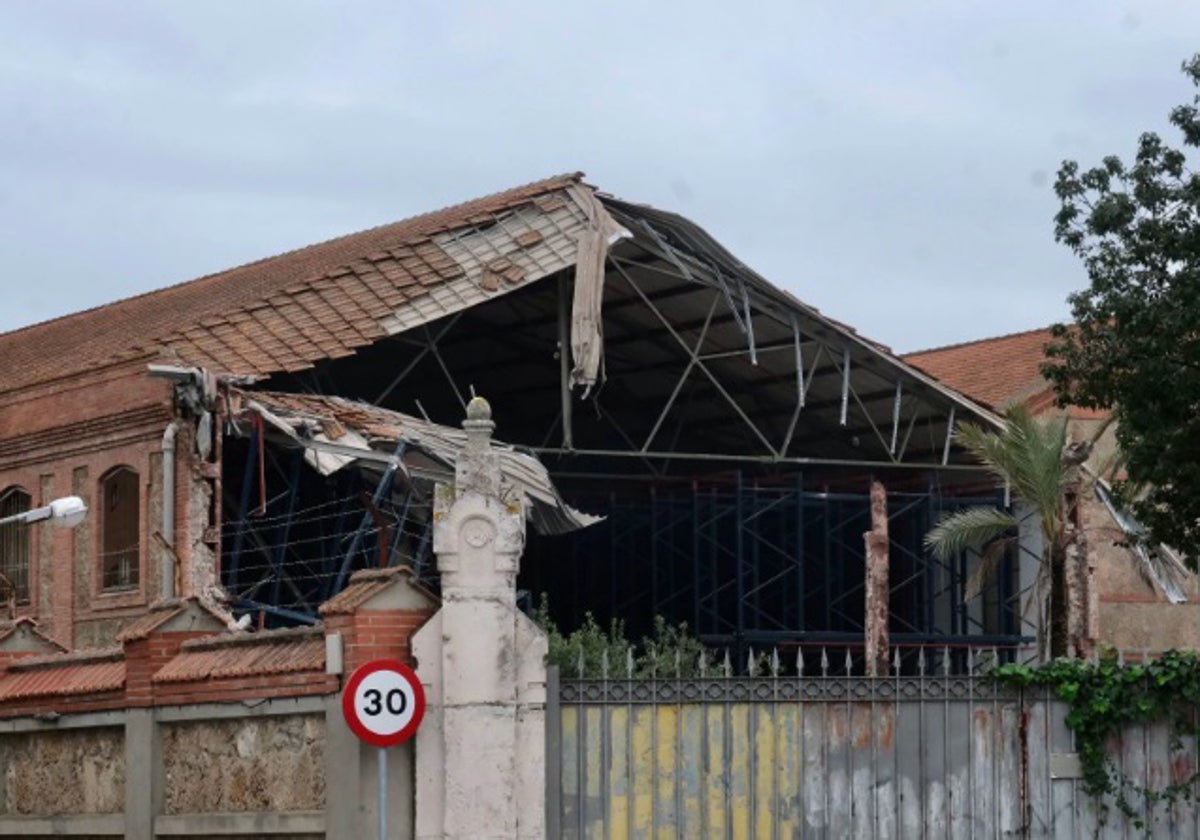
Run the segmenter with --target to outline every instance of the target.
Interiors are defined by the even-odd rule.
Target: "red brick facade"
[[[80,495],[89,506],[90,514],[78,528],[64,531],[42,523],[29,528],[30,598],[16,613],[36,619],[42,632],[69,649],[109,646],[124,625],[141,614],[160,594],[154,537],[161,510],[161,438],[172,417],[170,384],[149,378],[143,362],[52,382],[6,394],[0,405],[0,490],[19,485],[30,495],[34,508],[66,495]],[[139,488],[138,585],[129,591],[105,592],[100,581],[101,538],[98,481],[113,468],[122,466],[136,470]],[[177,481],[177,523],[187,526],[178,516],[187,509],[188,481]],[[181,474],[189,468],[185,461],[177,466]]]

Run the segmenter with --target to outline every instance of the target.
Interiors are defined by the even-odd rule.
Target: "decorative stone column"
[[[427,716],[417,735],[417,838],[539,838],[544,836],[545,749],[544,726],[546,638],[539,628],[516,608],[516,579],[525,536],[525,500],[520,491],[503,483],[498,456],[491,448],[491,409],[486,401],[476,396],[467,407],[467,443],[457,462],[454,487],[438,486],[434,512],[434,546],[441,575],[442,607],[413,637],[413,651],[427,695]]]

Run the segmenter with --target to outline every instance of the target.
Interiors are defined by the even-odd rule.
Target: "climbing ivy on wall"
[[[1169,722],[1173,749],[1181,749],[1185,738],[1193,739],[1200,750],[1200,657],[1194,652],[1169,651],[1156,660],[1134,664],[1120,664],[1113,655],[1094,662],[1075,659],[1060,659],[1038,666],[1010,664],[997,667],[991,675],[1005,684],[1027,687],[1046,686],[1070,705],[1065,723],[1073,731],[1082,769],[1083,790],[1098,800],[1110,795],[1120,810],[1139,828],[1149,831],[1148,813],[1156,803],[1170,804],[1183,800],[1196,800],[1194,785],[1200,777],[1200,770],[1163,788],[1154,789],[1137,784],[1122,773],[1108,753],[1111,739],[1133,725]]]

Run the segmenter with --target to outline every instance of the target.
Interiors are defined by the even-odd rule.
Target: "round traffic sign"
[[[398,660],[375,660],[358,667],[347,681],[342,698],[343,713],[349,727],[363,742],[379,747],[389,747],[404,742],[413,736],[423,717],[425,710],[425,695],[419,679],[411,668]]]

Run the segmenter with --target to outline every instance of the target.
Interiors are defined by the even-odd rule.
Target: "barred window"
[[[140,527],[139,473],[131,467],[119,466],[109,471],[100,479],[101,525],[101,566],[102,588],[106,590],[135,589],[139,583]]]
[[[0,526],[0,573],[4,579],[0,584],[0,600],[7,601],[11,593],[18,605],[28,604],[30,600],[30,529],[27,524],[15,522]],[[0,518],[11,516],[29,511],[32,505],[32,496],[21,487],[13,486],[0,492]]]

